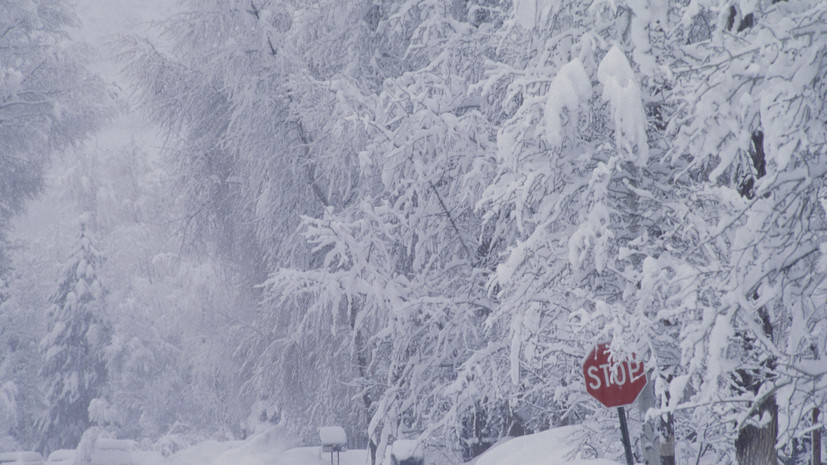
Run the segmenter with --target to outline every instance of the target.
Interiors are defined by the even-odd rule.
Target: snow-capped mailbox
[[[391,459],[392,465],[424,465],[424,452],[422,446],[414,440],[401,439],[393,442],[392,446]]]
[[[340,452],[346,450],[347,437],[344,428],[337,426],[324,426],[319,429],[319,433],[323,448],[323,452]]]
[[[318,429],[322,445],[322,451],[331,453],[330,460],[331,465],[334,463],[333,458],[335,453],[337,458],[336,463],[339,464],[339,453],[347,450],[346,449],[347,438],[344,428],[337,426],[325,426]]]

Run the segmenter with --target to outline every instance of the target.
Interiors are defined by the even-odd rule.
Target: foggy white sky
[[[138,33],[145,32],[152,21],[161,19],[171,14],[174,10],[176,1],[168,0],[78,0],[76,9],[83,22],[82,32],[87,40],[94,44],[101,44],[114,35],[126,33]]]
[[[117,52],[114,40],[120,35],[132,34],[153,36],[152,23],[172,15],[177,8],[175,0],[76,0],[73,6],[81,21],[80,29],[73,31],[78,35],[77,40],[87,43],[94,51],[90,68],[101,76],[110,93],[119,95],[121,113],[101,128],[78,151],[107,151],[111,153],[121,153],[134,141],[144,150],[147,156],[154,156],[160,149],[161,143],[157,130],[142,113],[136,111],[137,105],[126,77],[119,72],[122,66],[114,59]],[[53,167],[46,173],[47,190],[41,197],[31,202],[25,213],[14,219],[11,237],[24,241],[35,247],[51,247],[69,240],[61,236],[74,237],[75,229],[72,225],[74,213],[63,211],[64,204],[55,200],[54,188],[66,171],[65,163],[71,163],[72,154],[67,157],[60,156],[54,159]],[[62,251],[57,250],[57,260],[62,259]]]
[[[122,65],[116,62],[115,56],[118,52],[114,41],[118,36],[133,34],[151,37],[157,41],[157,29],[152,27],[153,23],[170,16],[177,10],[177,2],[173,0],[76,0],[76,11],[81,20],[80,38],[96,50],[92,69],[101,75],[113,92],[117,93],[134,108],[135,104],[128,80],[119,72]],[[158,146],[156,132],[144,117],[136,112],[128,110],[107,127],[101,129],[90,143],[91,148],[114,148],[128,143],[133,140],[147,140],[146,146]]]

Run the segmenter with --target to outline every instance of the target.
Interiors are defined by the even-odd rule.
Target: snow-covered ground
[[[481,465],[618,465],[618,462],[601,458],[583,458],[583,451],[579,451],[575,439],[581,434],[579,426],[566,426],[508,440],[493,447],[473,461],[467,465]]]
[[[223,442],[207,441],[180,451],[167,458],[162,465],[325,465],[330,463],[330,454],[322,452],[321,447],[298,447],[295,439],[283,429],[276,427],[245,441]],[[616,461],[600,458],[584,458],[576,446],[578,442],[571,439],[581,434],[578,426],[568,426],[508,440],[499,444],[466,465],[620,465]],[[368,463],[368,455],[366,450],[350,450],[340,454],[339,461],[340,465],[364,465]],[[433,460],[426,461],[426,465],[446,465]]]
[[[167,458],[162,465],[325,465],[330,463],[330,455],[322,452],[320,446],[310,447],[299,447],[297,439],[280,427],[274,427],[245,441],[233,441],[225,442],[207,441],[182,450]],[[365,450],[356,450],[340,453],[340,465],[363,465],[367,463],[367,454]]]

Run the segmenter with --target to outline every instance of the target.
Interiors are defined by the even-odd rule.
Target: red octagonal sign
[[[598,344],[590,353],[583,364],[583,373],[585,378],[587,391],[600,402],[607,407],[617,407],[633,403],[641,392],[647,383],[644,367],[642,361],[638,361],[633,357],[621,362],[609,363],[609,343]]]

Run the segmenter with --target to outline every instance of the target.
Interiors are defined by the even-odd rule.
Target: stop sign
[[[647,383],[643,362],[637,360],[633,357],[620,362],[609,363],[609,345],[605,343],[596,346],[587,357],[583,364],[583,372],[585,379],[587,391],[600,402],[607,407],[616,407],[630,404],[634,402]]]

